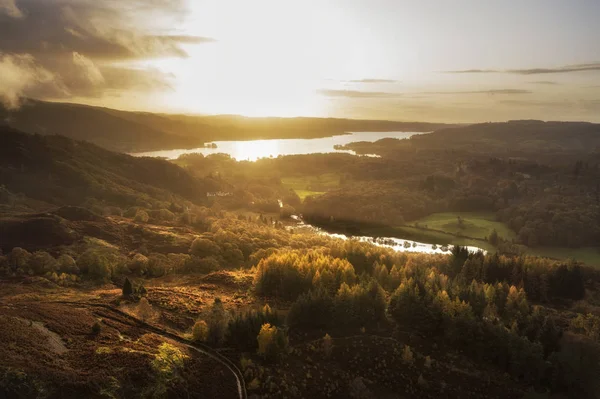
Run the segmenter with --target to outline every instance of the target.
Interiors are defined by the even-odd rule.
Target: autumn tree
[[[200,320],[196,321],[192,329],[192,336],[194,341],[199,342],[205,342],[208,338],[209,333],[209,329],[207,323],[203,320]]]
[[[267,323],[262,326],[257,338],[258,344],[257,353],[266,360],[272,361],[276,361],[287,353],[288,347],[288,338],[283,330]]]

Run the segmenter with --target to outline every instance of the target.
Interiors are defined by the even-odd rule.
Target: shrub
[[[184,362],[187,356],[182,353],[180,349],[175,346],[165,342],[160,345],[154,359],[151,364],[153,368],[163,380],[169,381],[174,378],[178,377],[184,366]]]
[[[104,280],[110,279],[112,272],[112,266],[109,253],[107,254],[98,250],[89,249],[78,257],[77,263],[82,271],[88,273],[93,278]]]
[[[44,251],[35,251],[31,256],[29,260],[29,269],[33,271],[34,274],[40,275],[40,274],[56,272],[59,268],[58,262],[48,253]]]
[[[62,272],[70,274],[78,274],[80,271],[74,259],[74,258],[69,255],[65,254],[62,254],[58,259],[59,270]]]
[[[286,354],[288,349],[288,340],[284,331],[266,322],[261,328],[257,337],[258,345],[257,353],[265,359],[271,361],[276,361]]]
[[[147,268],[147,274],[151,277],[160,277],[168,273],[169,269],[169,260],[166,255],[160,254],[153,254],[148,257]]]
[[[405,344],[402,354],[402,360],[405,364],[412,365],[414,361],[414,357],[411,349],[410,346],[406,345]]]
[[[102,329],[102,326],[100,322],[98,321],[96,321],[92,326],[92,333],[95,335],[101,334],[100,333]]]
[[[208,326],[206,322],[202,320],[197,320],[199,321],[196,321],[192,329],[192,336],[194,341],[199,342],[205,342],[208,338],[209,330]]]
[[[190,247],[190,254],[201,258],[206,257],[212,256],[220,254],[221,250],[219,246],[212,241],[206,238],[198,237],[192,243]]]
[[[137,210],[136,214],[135,215],[134,220],[139,223],[147,223],[149,220],[149,216],[147,212],[143,210]]]
[[[148,258],[138,252],[128,263],[128,268],[130,272],[141,276],[147,273],[148,267]]]

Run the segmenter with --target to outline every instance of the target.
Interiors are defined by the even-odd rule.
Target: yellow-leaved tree
[[[258,348],[257,353],[267,360],[274,361],[280,358],[288,352],[288,339],[284,331],[268,323],[263,324],[257,337],[258,343]]]

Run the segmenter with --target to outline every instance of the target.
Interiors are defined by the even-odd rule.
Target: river
[[[297,221],[296,225],[287,227],[290,229],[304,229],[333,238],[345,240],[354,239],[363,242],[368,242],[377,246],[389,248],[399,252],[412,252],[432,254],[450,254],[454,245],[449,245],[425,243],[393,237],[348,236],[344,234],[332,233],[312,225],[305,223],[299,216],[293,215],[291,217]],[[484,249],[472,246],[465,247],[471,252],[476,252],[481,251],[486,254]]]
[[[354,142],[364,141],[373,142],[385,138],[392,138],[405,139],[417,134],[424,134],[420,132],[350,132],[346,134],[320,138],[304,139],[279,139],[236,141],[215,141],[207,144],[214,144],[217,148],[204,147],[192,149],[184,149],[164,150],[138,153],[134,153],[130,155],[139,156],[162,157],[169,159],[177,159],[181,154],[200,153],[206,155],[224,153],[237,160],[247,160],[254,161],[261,158],[276,157],[284,155],[291,155],[321,153],[346,153],[356,155],[355,151],[334,149],[336,145],[342,146]]]

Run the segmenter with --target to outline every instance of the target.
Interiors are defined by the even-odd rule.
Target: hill
[[[181,167],[160,159],[148,158],[138,158],[109,151],[87,142],[73,140],[66,137],[51,135],[45,136],[28,134],[9,128],[0,128],[0,186],[4,186],[4,197],[20,194],[31,199],[55,205],[79,205],[86,201],[91,201],[105,205],[120,206],[144,205],[149,208],[154,204],[161,202],[171,203],[186,200],[196,204],[206,202],[207,191],[215,191],[221,187],[219,183],[209,178],[203,179],[192,176]]]
[[[568,154],[578,154],[594,152],[600,150],[600,125],[586,122],[561,122],[551,121],[533,121],[511,121],[500,123],[487,123],[464,126],[443,128],[426,135],[415,135],[409,140],[383,139],[375,143],[352,143],[344,148],[354,150],[360,153],[375,153],[384,156],[395,156],[398,150],[412,149],[425,150],[451,150],[478,153],[485,153],[489,155],[514,157],[525,156],[531,159],[540,157],[546,160],[551,160],[555,153]]]
[[[452,125],[410,122],[381,121],[313,118],[250,118],[232,115],[204,116],[159,114],[160,113],[131,112],[76,104],[45,102],[29,99],[24,106],[17,110],[8,110],[0,107],[0,120],[12,127],[29,133],[46,134],[59,134],[75,139],[89,141],[110,150],[124,152],[140,152],[166,149],[202,147],[205,142],[220,140],[240,140],[286,138],[310,138],[325,137],[352,131],[431,131]]]

